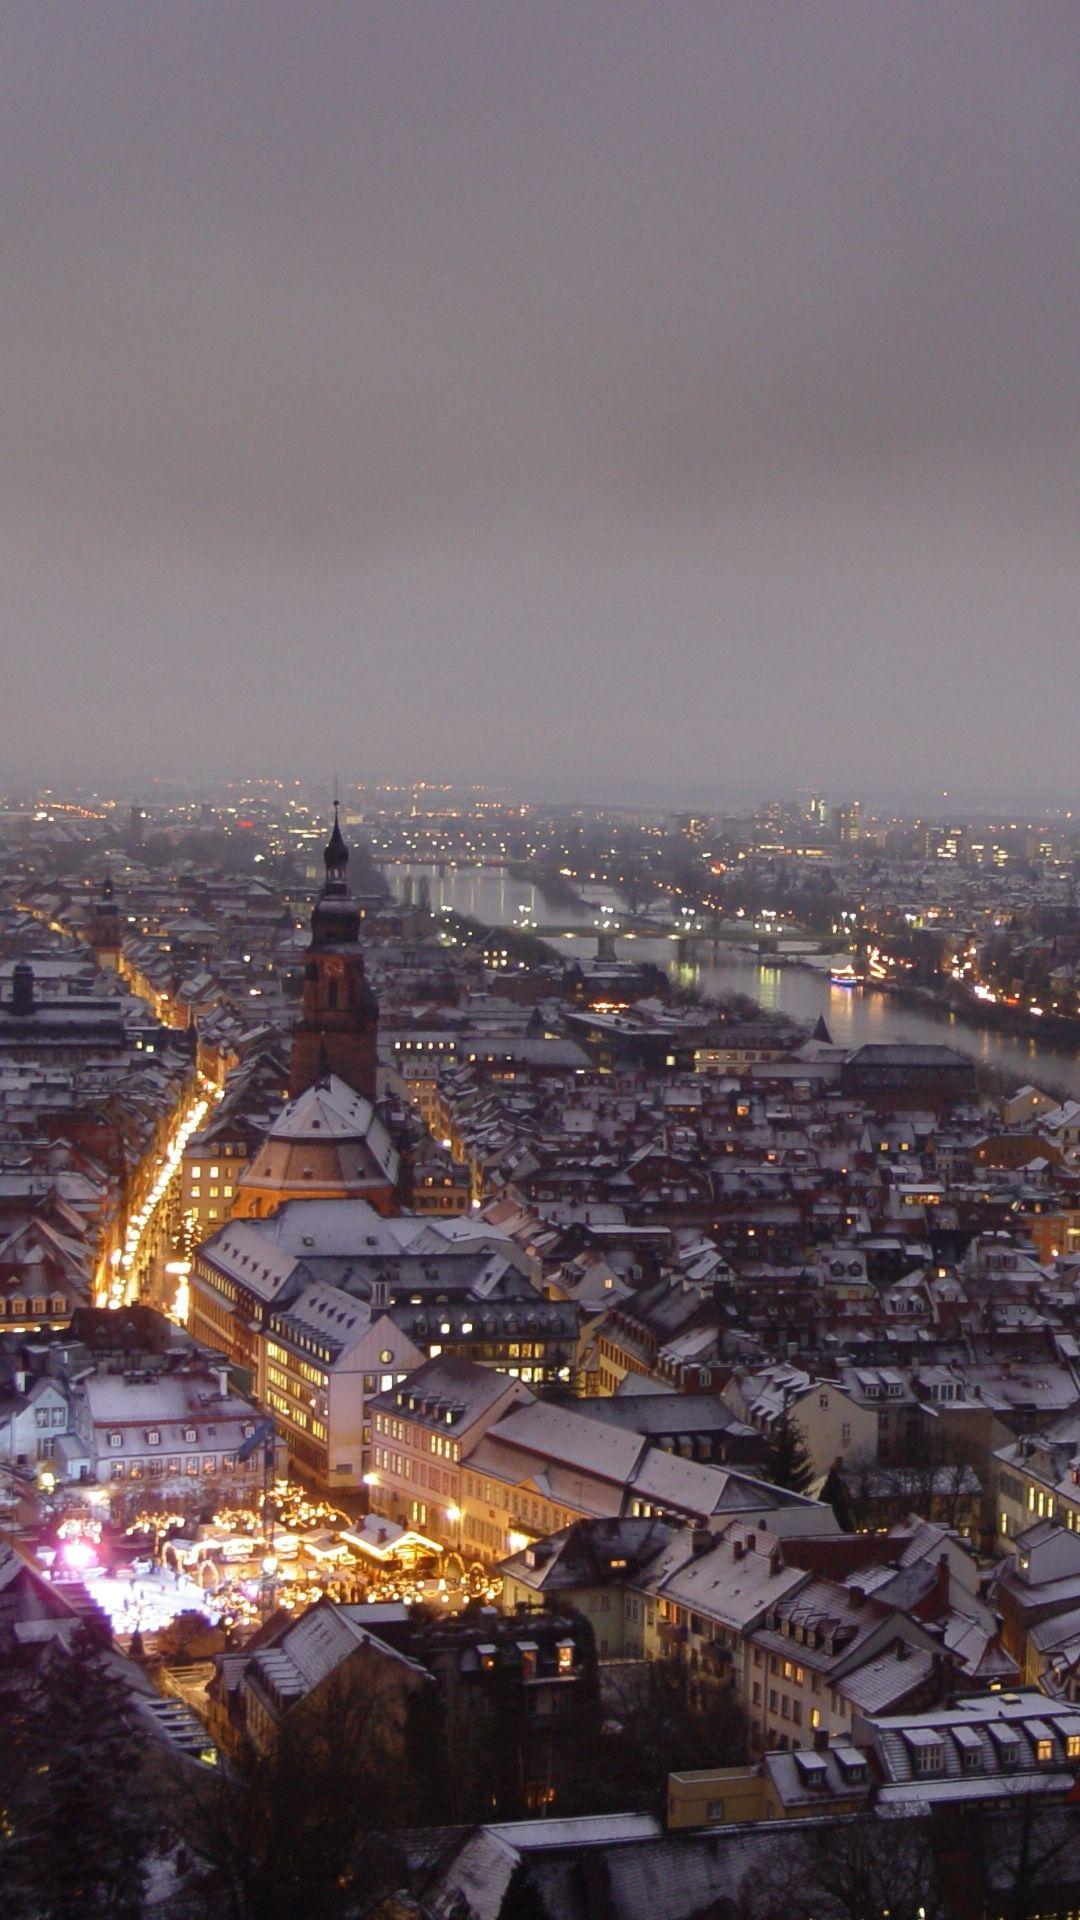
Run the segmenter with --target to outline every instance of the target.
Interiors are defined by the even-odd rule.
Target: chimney
[[[814,1730],[813,1739],[813,1751],[820,1753],[828,1752],[830,1737],[829,1730],[823,1726]]]
[[[227,1398],[230,1390],[229,1381],[229,1369],[227,1365],[220,1365],[215,1368],[218,1382],[218,1389],[222,1398]]]
[[[13,970],[12,979],[12,996],[10,1004],[10,1012],[17,1017],[24,1017],[34,1014],[34,976],[32,966],[25,959],[17,962]]]
[[[16,1393],[21,1395],[26,1393],[27,1385],[27,1374],[25,1369],[19,1367],[14,1374],[14,1385]]]

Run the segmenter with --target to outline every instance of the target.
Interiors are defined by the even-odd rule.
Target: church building
[[[310,943],[305,964],[301,1020],[293,1035],[290,1074],[290,1096],[294,1098],[331,1073],[371,1103],[376,1099],[378,1003],[366,977],[364,955],[359,939],[360,916],[349,889],[347,874],[349,854],[341,829],[335,801],[333,831],[324,852],[325,881],[312,914]]]

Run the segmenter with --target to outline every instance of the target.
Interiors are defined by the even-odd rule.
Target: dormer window
[[[911,1752],[913,1771],[921,1775],[932,1775],[942,1771],[944,1763],[944,1749],[940,1735],[928,1729],[916,1729],[908,1730],[906,1737]]]
[[[146,1431],[146,1441],[148,1445],[155,1446],[160,1445],[160,1431],[155,1429],[151,1429]]]
[[[953,1728],[953,1740],[959,1752],[963,1771],[968,1774],[982,1772],[984,1764],[984,1753],[982,1741],[978,1733],[974,1729],[959,1725]]]
[[[118,1449],[123,1445],[123,1437],[121,1432],[117,1431],[110,1431],[108,1435],[108,1443],[111,1448]]]
[[[193,1427],[188,1427],[184,1429],[184,1437],[185,1443],[191,1445],[196,1444],[197,1440],[197,1430]]]

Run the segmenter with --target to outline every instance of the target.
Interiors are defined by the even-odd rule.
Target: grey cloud
[[[5,179],[0,503],[12,764],[110,769],[334,762],[384,773],[488,774],[540,788],[782,785],[807,777],[892,790],[1001,780],[1026,793],[1071,779],[1067,713],[1075,696],[1077,251],[1075,245],[1077,18],[1072,6],[742,3],[698,10],[593,4],[195,5],[157,9],[105,0],[91,9],[40,5],[7,22],[0,77]]]

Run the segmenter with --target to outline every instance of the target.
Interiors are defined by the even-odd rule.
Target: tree
[[[934,1815],[934,1842],[944,1884],[966,1894],[970,1905],[1001,1916],[1001,1920],[1026,1920],[1031,1913],[1072,1905],[1080,1874],[1080,1834],[1075,1807],[1058,1801],[1050,1805],[1018,1777],[992,1809],[964,1804],[942,1806]]]
[[[785,1407],[771,1428],[768,1447],[762,1466],[762,1476],[777,1486],[796,1493],[806,1493],[814,1478],[814,1468],[801,1425],[792,1419],[789,1408]]]
[[[375,1847],[373,1837],[403,1824],[417,1810],[403,1738],[403,1704],[373,1663],[358,1662],[350,1671],[334,1675],[305,1702],[286,1715],[264,1745],[245,1735],[239,1740],[224,1778],[189,1781],[184,1797],[185,1827],[204,1866],[202,1897],[213,1920],[310,1920],[340,1920],[356,1911],[360,1895],[372,1900],[380,1891],[380,1873],[397,1871],[389,1854]]]
[[[52,1641],[30,1662],[19,1662],[0,1702],[3,1724],[4,1779],[4,1823],[7,1851],[0,1890],[0,1917],[38,1920],[137,1920],[145,1909],[144,1866],[153,1829],[141,1776],[146,1747],[134,1727],[130,1695],[105,1644],[80,1627],[68,1645]]]
[[[883,1819],[872,1813],[797,1825],[799,1829],[783,1837],[743,1887],[738,1920],[880,1920],[944,1920],[950,1909],[942,1890],[930,1822],[923,1819]]]
[[[834,1463],[821,1489],[820,1499],[832,1507],[840,1532],[850,1533],[856,1530],[854,1517],[843,1476]]]
[[[617,1717],[608,1721],[590,1756],[591,1775],[587,1772],[577,1787],[581,1812],[629,1808],[665,1814],[668,1776],[673,1771],[740,1764],[746,1757],[746,1718],[734,1689],[725,1682],[699,1678],[679,1660],[656,1660],[633,1676],[617,1701],[607,1700]]]
[[[912,1513],[962,1533],[977,1525],[981,1490],[978,1472],[979,1453],[966,1434],[935,1420],[905,1442],[902,1458],[890,1463],[879,1462],[873,1454],[849,1461],[842,1475],[852,1512],[858,1525],[893,1526],[906,1520]]]

